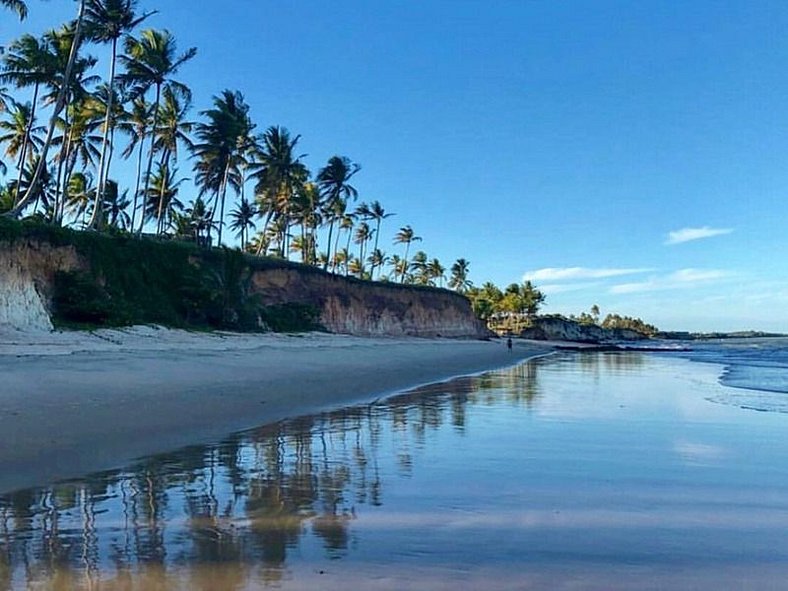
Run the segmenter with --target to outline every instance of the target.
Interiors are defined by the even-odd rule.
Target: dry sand
[[[194,333],[150,327],[136,327],[132,329],[63,333],[0,332],[0,493],[121,466],[138,457],[175,449],[187,445],[215,441],[233,432],[308,413],[372,400],[419,385],[496,368],[551,351],[548,345],[517,343],[510,353],[503,341],[475,341],[367,338],[320,334],[298,335],[242,335],[227,333]]]

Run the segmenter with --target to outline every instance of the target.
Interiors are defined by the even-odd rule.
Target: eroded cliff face
[[[72,247],[51,247],[50,245],[32,241],[12,244],[0,243],[0,327],[4,326],[21,330],[37,330],[50,331],[53,327],[50,317],[48,304],[51,293],[52,280],[57,270],[74,270],[85,266]]]
[[[320,323],[331,332],[365,336],[419,336],[423,337],[480,338],[489,334],[486,328],[476,319],[466,298],[446,290],[427,290],[392,284],[355,281],[324,273],[303,272],[287,269],[255,271],[252,278],[252,291],[259,295],[265,305],[276,305],[291,302],[312,304],[320,310]]]
[[[467,299],[447,290],[421,289],[398,285],[357,281],[309,269],[286,268],[258,270],[252,272],[250,291],[265,306],[292,303],[309,304],[319,310],[319,321],[329,332],[366,336],[408,336],[464,338],[482,338],[490,333],[476,318]],[[54,247],[46,243],[30,240],[11,243],[0,242],[0,324],[19,329],[52,330],[51,303],[55,274],[59,271],[89,271],[90,263],[71,246]]]

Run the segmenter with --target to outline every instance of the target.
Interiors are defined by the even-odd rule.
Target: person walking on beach
[[[511,353],[512,350],[512,341],[511,337],[508,337],[506,342],[507,348]]]

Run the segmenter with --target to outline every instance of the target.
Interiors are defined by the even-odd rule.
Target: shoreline
[[[487,341],[357,337],[311,333],[305,335],[198,333],[149,327],[80,333],[0,333],[0,368],[4,383],[0,404],[0,494],[126,465],[138,458],[194,444],[214,442],[230,434],[277,421],[382,398],[423,385],[491,371],[554,351],[550,344],[518,343],[510,353],[503,341]]]

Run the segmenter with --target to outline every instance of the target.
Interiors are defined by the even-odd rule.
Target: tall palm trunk
[[[26,127],[18,164],[19,172],[15,191],[14,202],[15,206],[18,203],[19,199],[22,178],[24,171],[24,166],[27,153],[27,149],[30,141],[30,137],[34,123],[37,103],[39,90],[39,83],[35,83],[33,98],[29,120]]]
[[[327,239],[327,248],[328,250],[326,255],[326,259],[324,265],[324,271],[326,271],[330,262],[331,258],[331,242],[335,219],[332,217],[329,227],[329,231]]]
[[[47,154],[52,141],[57,120],[66,103],[71,76],[78,52],[81,40],[86,0],[80,0],[74,35],[65,72],[62,86],[59,90],[50,121],[46,139],[41,151],[39,160],[29,186],[25,194],[17,204],[8,212],[4,215],[14,218],[18,217],[35,194],[36,188],[45,167]]]
[[[151,141],[149,151],[147,167],[145,175],[145,182],[143,191],[143,209],[142,220],[140,228],[140,234],[144,225],[144,207],[145,205],[144,200],[147,198],[149,187],[150,178],[155,150],[155,139],[157,131],[159,112],[159,108],[161,96],[161,83],[156,83],[156,96],[154,106],[154,115],[150,134],[151,136]]]
[[[412,241],[407,241],[406,244],[406,249],[404,257],[404,263],[408,263],[408,257],[409,249],[411,242]],[[404,283],[405,267],[403,263],[402,273],[401,271],[400,278],[400,283]]]
[[[348,229],[348,236],[346,249],[347,255],[345,262],[345,276],[348,276],[349,272],[350,247],[351,243],[352,235],[352,227]]]
[[[109,81],[108,82],[108,92],[107,105],[104,123],[101,152],[98,167],[98,182],[93,215],[89,225],[94,228],[100,221],[98,214],[100,202],[103,197],[109,167],[107,162],[105,172],[105,160],[109,143],[111,114],[114,104],[114,86],[117,55],[117,36],[112,41]]]
[[[334,254],[335,259],[336,259],[338,252],[338,246],[340,238],[341,232],[341,225],[338,229],[334,245],[334,250],[335,256]],[[337,267],[336,261],[332,261],[332,271],[336,273]]]
[[[220,197],[221,201],[220,208],[219,226],[218,235],[218,246],[221,246],[222,240],[222,234],[224,223],[224,216],[227,186],[231,163],[229,158],[223,174],[223,177],[220,189],[221,194]]]
[[[144,134],[140,140],[140,144],[137,161],[136,172],[136,178],[131,222],[130,226],[132,234],[134,233],[135,219],[138,206],[138,201],[140,189],[142,166],[142,162],[144,151],[144,145],[147,134]],[[144,223],[144,199],[143,202],[143,211],[141,215],[141,220],[139,231],[141,235]]]
[[[169,164],[170,154],[169,150],[165,150],[162,157],[161,166],[161,173],[162,175],[159,194],[157,217],[157,236],[163,233],[163,227],[162,220],[164,205],[165,190],[169,176]]]

